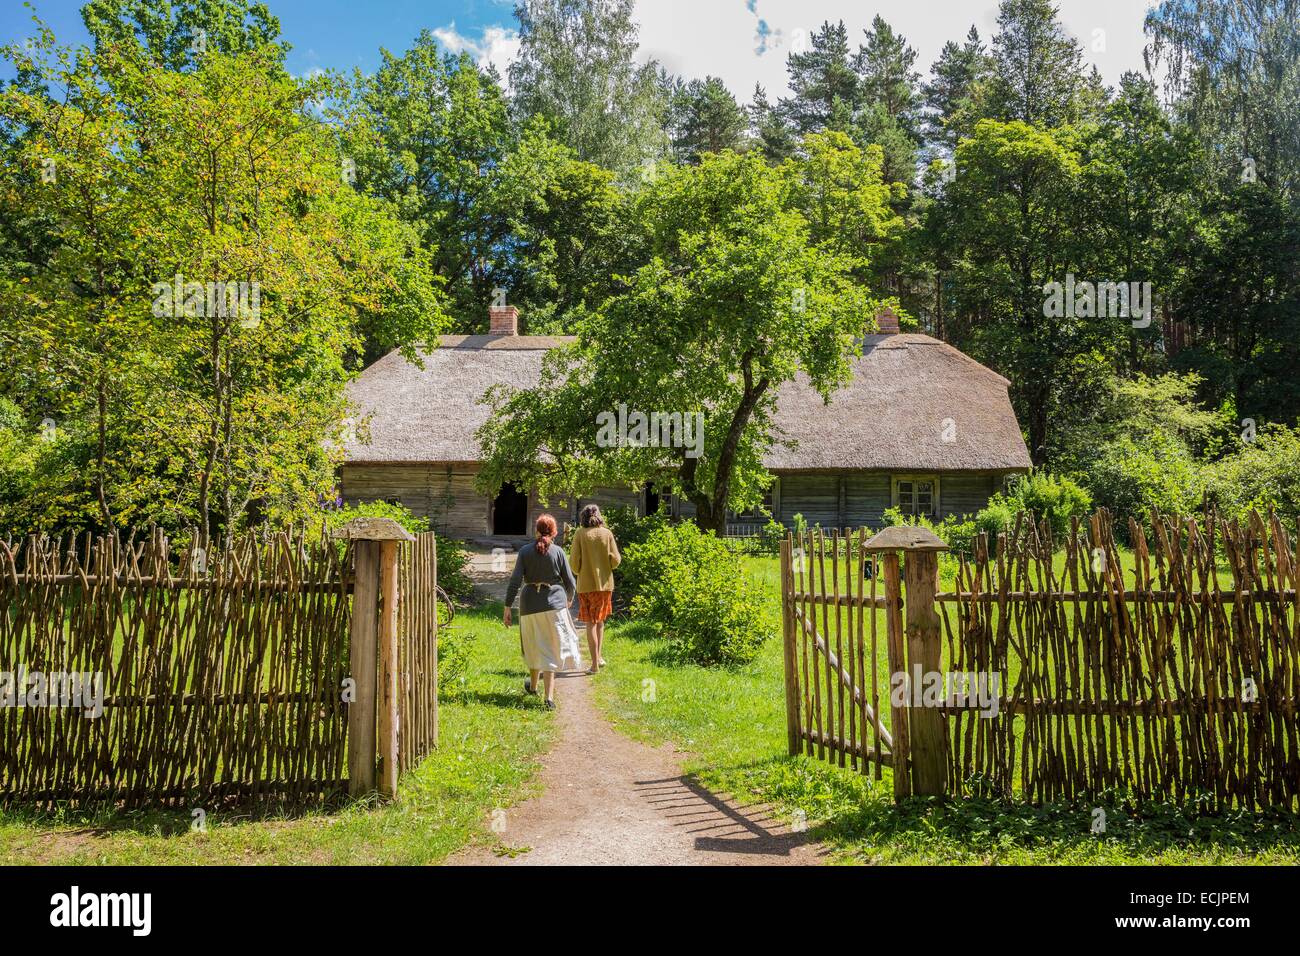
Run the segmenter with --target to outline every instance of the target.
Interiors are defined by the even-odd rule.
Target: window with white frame
[[[916,476],[895,476],[893,491],[893,505],[905,515],[934,518],[938,512],[939,484],[937,476],[930,475]]]

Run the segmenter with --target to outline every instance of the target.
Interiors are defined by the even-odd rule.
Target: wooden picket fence
[[[432,533],[394,541],[393,600],[383,601],[378,576],[358,589],[356,554],[378,543],[365,539],[374,519],[341,542],[299,531],[241,539],[227,550],[175,549],[160,531],[137,537],[32,538],[17,544],[0,542],[0,800],[41,805],[106,803],[116,806],[286,806],[387,789],[376,785],[376,723],[392,732],[398,769],[411,768],[437,743],[436,544]],[[369,621],[372,636],[384,630],[384,615],[390,615],[396,692],[391,701],[376,691],[378,646],[373,640],[359,662],[353,635],[360,621]],[[30,697],[37,675],[57,676],[61,696]],[[63,675],[89,675],[89,686],[78,677],[68,693]],[[96,717],[81,704],[98,699],[103,711]],[[358,721],[359,709],[369,708],[369,722]]]
[[[932,547],[882,549],[864,532],[789,538],[782,556],[790,749],[867,771],[893,765],[896,793],[981,793],[1041,801],[1090,799],[1110,790],[1138,800],[1199,800],[1214,808],[1296,807],[1300,802],[1300,613],[1294,532],[1272,515],[1235,524],[1210,514],[1195,519],[1153,515],[1151,533],[1130,521],[1131,569],[1124,570],[1109,514],[1100,512],[1055,542],[1046,526],[1023,521],[995,544],[978,539],[973,556],[956,560],[954,590],[938,594]],[[948,676],[936,701],[917,691],[917,683],[932,671]],[[903,694],[890,698],[892,679],[909,674]],[[898,552],[903,555],[907,602],[897,572]],[[981,698],[971,682],[986,680]]]
[[[415,536],[415,541],[402,543],[399,550],[399,594],[398,627],[401,691],[398,710],[399,770],[406,772],[436,748],[438,732],[438,631],[436,534],[429,532]]]

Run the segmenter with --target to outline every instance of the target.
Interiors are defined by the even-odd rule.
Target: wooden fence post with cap
[[[336,531],[334,537],[354,541],[354,583],[351,628],[351,673],[355,686],[355,698],[348,711],[348,754],[349,794],[355,798],[376,791],[389,798],[396,792],[398,768],[398,687],[397,606],[398,602],[397,559],[399,542],[416,540],[396,520],[385,518],[357,518]]]
[[[947,731],[941,709],[919,705],[924,679],[937,679],[941,665],[940,629],[936,603],[939,553],[949,547],[930,530],[914,526],[894,526],[880,531],[865,545],[868,551],[881,552],[885,580],[891,705],[893,723],[895,797],[945,794],[947,786]],[[901,576],[906,584],[906,629],[903,625],[898,553],[905,554]],[[907,692],[903,706],[893,706],[900,672]]]

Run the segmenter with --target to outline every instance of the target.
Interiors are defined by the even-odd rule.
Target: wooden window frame
[[[764,492],[762,501],[751,510],[756,513],[752,515],[734,512],[731,508],[727,510],[727,522],[740,524],[751,523],[758,523],[766,520],[761,514],[757,513],[758,509],[764,508],[775,518],[779,519],[779,477],[772,482]]]
[[[891,475],[891,502],[893,508],[901,510],[899,491],[899,482],[908,482],[928,481],[933,483],[932,504],[932,511],[928,514],[924,515],[927,519],[937,521],[941,519],[942,510],[941,491],[941,479],[938,473],[902,473]]]

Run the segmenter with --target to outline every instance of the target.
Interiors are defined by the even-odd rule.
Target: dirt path
[[[614,730],[594,704],[590,677],[574,674],[557,678],[559,741],[547,756],[541,778],[544,789],[542,795],[494,815],[493,827],[507,853],[500,847],[478,846],[463,851],[447,861],[454,865],[796,865],[820,863],[821,849],[773,820],[762,805],[741,806],[709,792],[681,775],[680,759],[669,746],[655,748],[633,741]]]
[[[470,557],[466,570],[468,576],[482,596],[490,600],[503,601],[514,565],[515,557],[513,553],[504,553],[494,554],[481,550],[470,551]]]

